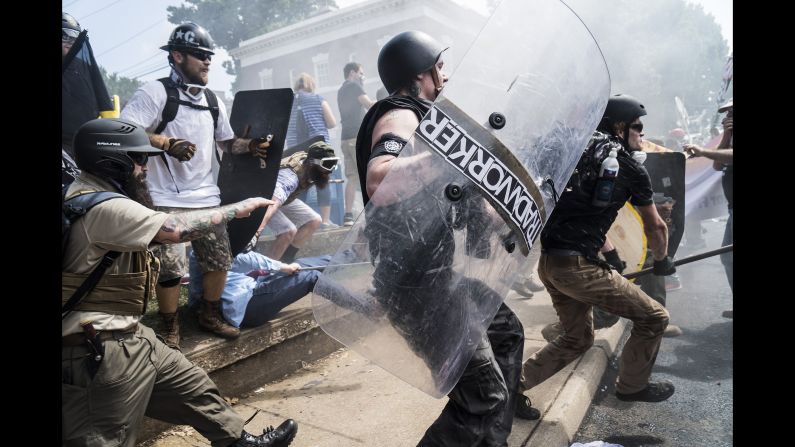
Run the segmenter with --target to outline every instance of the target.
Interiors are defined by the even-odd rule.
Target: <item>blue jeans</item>
[[[259,281],[246,308],[241,327],[255,327],[266,323],[274,317],[284,308],[305,296],[312,291],[320,275],[320,271],[313,270],[309,271],[300,271],[292,275],[278,274],[270,275]],[[301,258],[295,261],[303,267],[309,267],[327,265],[331,256]]]
[[[720,255],[721,261],[724,267],[730,287],[733,294],[733,252],[729,251]],[[733,244],[733,209],[729,208],[729,216],[726,224],[722,246]]]

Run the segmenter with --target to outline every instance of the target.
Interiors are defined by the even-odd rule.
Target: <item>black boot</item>
[[[271,425],[264,431],[262,435],[255,436],[243,430],[240,438],[232,447],[284,447],[289,446],[291,442],[294,438],[297,432],[297,424],[293,419],[288,419],[274,429]]]

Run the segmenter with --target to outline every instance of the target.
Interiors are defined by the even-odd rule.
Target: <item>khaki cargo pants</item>
[[[221,396],[216,386],[204,371],[186,359],[182,353],[165,345],[150,328],[140,325],[135,333],[119,334],[120,341],[110,340],[104,342],[105,354],[93,380],[87,370],[85,357],[90,352],[85,346],[62,347],[62,440],[64,446],[135,446],[137,432],[144,415],[174,424],[193,426],[197,431],[210,440],[214,447],[227,446],[239,438],[243,428],[243,421]]]
[[[565,332],[530,357],[523,365],[522,389],[527,390],[544,381],[589,349],[594,342],[592,306],[596,305],[609,312],[631,320],[633,324],[631,334],[621,353],[616,391],[623,393],[632,393],[642,390],[647,385],[657,356],[663,333],[668,324],[669,316],[666,309],[614,270],[601,267],[581,256],[564,256],[542,253],[539,263],[539,276],[550,295],[552,302]]]

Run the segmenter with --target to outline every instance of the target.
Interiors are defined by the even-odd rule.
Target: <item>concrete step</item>
[[[310,294],[282,310],[272,321],[259,327],[242,329],[240,337],[234,340],[227,340],[200,329],[197,323],[196,313],[185,305],[187,295],[183,292],[180,308],[181,349],[187,358],[205,370],[219,387],[223,396],[233,400],[249,393],[261,383],[281,379],[313,362],[330,354],[343,346],[322,332],[312,314]],[[316,233],[308,245],[299,252],[298,257],[333,254],[350,228],[341,228]],[[147,441],[172,426],[146,417],[138,437],[139,442]],[[148,312],[142,319],[143,324],[156,328],[158,320],[156,304],[150,303]],[[263,254],[275,238],[271,236],[261,238],[256,249]]]

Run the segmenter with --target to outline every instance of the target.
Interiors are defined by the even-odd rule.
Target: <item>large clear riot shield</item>
[[[596,42],[579,18],[559,0],[502,0],[402,152],[341,245],[315,287],[313,301],[315,319],[329,335],[415,387],[437,398],[446,395],[458,381],[530,250],[570,176],[606,106],[611,86],[606,64]]]

